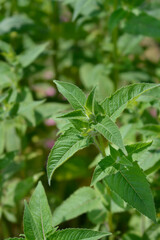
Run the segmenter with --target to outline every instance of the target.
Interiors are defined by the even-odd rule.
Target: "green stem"
[[[57,54],[59,49],[59,45],[57,37],[55,35],[55,27],[58,28],[60,19],[60,8],[59,3],[58,1],[54,1],[53,3],[52,1],[53,15],[51,15],[51,20],[53,23],[53,30],[52,28],[53,37],[52,46],[54,51],[52,59],[53,60],[53,64],[54,74],[55,74],[54,78],[57,80],[59,79],[58,62],[58,58]]]
[[[95,136],[92,137],[95,145],[99,151],[102,155],[102,157],[103,155],[104,157],[103,152],[100,145]]]
[[[11,8],[10,15],[13,15],[16,11],[17,5],[16,1],[17,2],[16,0],[12,0],[11,3]]]
[[[142,215],[141,218],[141,232],[143,236],[146,226],[145,225],[145,216]]]
[[[114,69],[114,74],[115,90],[119,89],[118,88],[119,82],[119,77],[118,62],[118,48],[117,44],[118,38],[118,25],[113,31],[112,37],[113,43],[113,53]],[[118,7],[118,0],[114,0],[114,11],[116,11]]]
[[[103,137],[100,135],[98,135],[98,140],[100,141],[97,141],[96,137],[93,137],[96,147],[98,148],[103,157],[106,157],[105,148]],[[111,207],[111,201],[109,203],[108,219],[108,224],[110,232],[114,233],[112,232],[114,232],[114,228],[112,216]],[[111,199],[111,192],[108,186],[107,187],[107,191],[110,198]],[[114,240],[114,235],[111,235],[109,238],[109,240]]]
[[[104,144],[103,137],[100,135],[98,135],[98,139],[100,144],[99,145],[101,146],[102,156],[105,157],[106,157],[105,147]]]
[[[109,206],[108,217],[108,221],[109,229],[111,233],[114,233],[114,229],[113,220],[111,209],[111,192],[108,186],[107,187],[107,191],[110,198]],[[114,235],[111,235],[109,238],[109,240],[114,240]]]

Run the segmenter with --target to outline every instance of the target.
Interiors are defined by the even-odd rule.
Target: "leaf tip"
[[[94,183],[93,179],[92,181],[91,179],[90,187],[93,187]]]
[[[128,153],[125,147],[123,148],[123,152],[127,157],[128,155]]]
[[[53,80],[53,81],[57,86],[58,81],[59,80]]]

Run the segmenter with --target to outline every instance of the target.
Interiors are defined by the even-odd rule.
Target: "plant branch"
[[[96,137],[93,137],[94,141],[94,142],[96,146],[99,150],[103,157],[106,157],[105,148],[103,137],[100,135],[98,135],[98,140],[100,141],[97,141]],[[111,192],[108,186],[107,185],[107,190],[110,200],[109,204],[108,219],[107,218],[110,232],[112,232],[113,234],[114,230],[114,229],[112,217],[111,206]],[[109,240],[114,240],[114,235],[111,235],[109,238]]]
[[[52,42],[53,52],[54,50],[52,60],[53,60],[53,64],[54,74],[55,74],[54,78],[58,80],[59,79],[58,62],[58,58],[57,54],[59,49],[59,45],[57,37],[53,35],[53,40]],[[60,9],[59,2],[57,1],[53,2],[52,1],[53,15],[51,15],[51,21],[53,21],[53,29],[52,33],[53,32],[55,31],[55,27],[58,28],[60,19]]]

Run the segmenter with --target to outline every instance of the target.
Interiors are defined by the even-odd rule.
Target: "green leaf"
[[[89,122],[87,121],[76,119],[69,119],[69,120],[72,124],[78,131],[82,131],[88,129],[89,127]]]
[[[73,22],[80,14],[85,14],[89,15],[89,13],[90,13],[96,9],[97,9],[97,1],[95,0],[76,0],[75,3],[73,18]]]
[[[24,179],[19,182],[16,187],[15,190],[14,194],[15,194],[14,198],[15,202],[17,202],[24,198],[33,187],[34,185],[43,174],[44,173],[38,173],[30,177]]]
[[[86,99],[85,95],[82,91],[81,89],[80,89],[76,86],[70,83],[58,81],[54,81],[55,85],[56,84],[59,91],[70,103],[75,110],[81,109],[81,110],[85,111],[84,104],[85,106]]]
[[[100,106],[100,102],[99,104],[96,100],[95,102],[94,109],[95,114],[97,115],[101,114],[104,115],[105,113],[105,112],[101,105]]]
[[[19,108],[17,114],[23,116],[31,125],[35,126],[36,124],[36,120],[35,111],[39,105],[40,106],[43,102],[44,104],[44,100],[37,101],[27,100],[28,101],[24,101],[19,104]],[[40,118],[39,115],[38,118]]]
[[[112,145],[109,145],[110,153],[111,156],[115,161],[119,155],[119,151],[117,151],[114,147],[113,149]]]
[[[140,43],[143,39],[145,37],[140,35],[138,36],[134,36],[131,34],[125,33],[119,37],[118,43],[118,47],[119,51],[123,56],[131,54],[141,54],[142,50],[141,45],[140,47]],[[130,80],[131,82],[137,80],[141,80],[145,81],[147,79],[149,82],[148,76],[149,75],[143,72],[131,71],[124,72],[120,73],[120,80],[121,78],[123,82],[123,77],[127,79],[125,80]]]
[[[114,85],[112,81],[109,76],[112,70],[112,64],[108,64],[107,66],[104,64],[99,64],[95,65],[87,63],[85,64],[83,64],[80,68],[80,77],[82,82],[85,87],[85,88],[90,90],[95,87],[96,87],[96,98],[98,101],[102,101],[106,96],[110,96],[111,92],[112,94],[114,90]]]
[[[160,137],[160,125],[152,124],[148,124],[144,125],[141,129],[140,127],[140,130],[144,135],[149,136]]]
[[[28,113],[30,111],[34,109],[43,103],[44,103],[44,100],[37,101],[33,101],[32,100],[28,101],[25,101],[21,103],[20,104],[18,111],[18,114],[26,115],[26,111]]]
[[[14,126],[15,123],[13,121],[9,122],[11,121],[6,121],[5,128],[6,126],[6,140],[5,138],[6,142],[6,147],[7,151],[10,151],[8,152],[18,150],[21,148],[21,142],[16,130],[16,126]],[[14,138],[14,142],[13,140]]]
[[[1,170],[8,166],[13,160],[17,153],[18,152],[9,152],[0,157],[0,170]]]
[[[153,224],[149,226],[146,230],[143,235],[142,240],[158,240],[160,237],[160,221],[158,221],[158,224]]]
[[[29,207],[25,201],[24,219],[23,221],[24,223],[24,231],[25,235],[28,240],[39,240],[41,239],[41,235],[39,231],[35,221],[34,220],[31,212]]]
[[[134,6],[138,6],[142,4],[145,0],[121,0],[126,4],[128,4],[133,7]]]
[[[106,184],[110,187],[110,189],[116,193],[125,201],[135,208],[140,212],[155,222],[156,222],[156,216],[154,203],[152,194],[145,176],[143,172],[140,168],[136,162],[134,162],[132,167],[125,167],[121,165],[116,174],[113,174],[108,176],[104,179]]]
[[[103,237],[108,236],[111,234],[107,232],[106,233],[93,231],[92,230],[84,229],[64,229],[66,230],[61,230],[54,233],[49,239],[50,240],[81,240],[97,240],[102,238]]]
[[[149,90],[159,86],[159,84],[140,83],[136,84],[130,85],[129,86],[123,87],[115,92],[115,93],[108,98],[105,99],[101,104],[104,109],[105,110],[107,115],[114,118],[115,119],[120,116],[121,112],[126,108],[128,103],[132,100],[134,100],[140,96],[142,94]],[[116,117],[113,116],[116,114]]]
[[[126,17],[127,13],[124,9],[120,8],[118,9],[112,13],[110,17],[109,16],[108,25],[108,29],[111,31],[113,31],[116,26],[120,23],[120,21]]]
[[[97,209],[89,212],[88,213],[87,215],[90,222],[96,225],[103,224],[105,221],[107,217],[107,211],[104,209]]]
[[[0,40],[0,49],[2,52],[3,53],[7,53],[13,55],[14,55],[14,51],[11,45],[4,41]]]
[[[125,147],[128,153],[128,155],[133,155],[131,154],[140,152],[144,150],[152,145],[152,141],[148,142],[139,142],[134,144],[126,145]]]
[[[160,37],[160,21],[153,17],[148,15],[145,13],[141,13],[141,14],[137,16],[132,14],[131,16],[128,20],[125,27],[124,31],[131,34],[138,35],[138,34],[141,35],[158,38]]]
[[[19,238],[15,237],[17,238],[8,238],[4,240],[27,240],[24,238]]]
[[[5,94],[1,94],[0,99],[0,103],[2,103],[8,96],[8,94],[6,92]]]
[[[134,153],[133,160],[138,162],[140,166],[147,175],[152,173],[153,172],[157,171],[160,167],[160,152],[156,151],[158,152],[146,151],[142,151],[142,152],[135,154]]]
[[[124,156],[120,156],[122,157],[118,157],[116,162],[125,166],[132,166],[132,162]]]
[[[41,182],[39,182],[30,200],[29,205],[30,210],[35,223],[36,223],[36,227],[37,227],[41,237],[40,239],[42,239],[46,240],[47,232],[48,232],[52,230],[52,215],[49,207],[47,198],[43,187]]]
[[[92,188],[88,187],[85,187],[81,188],[76,191],[67,199],[54,211],[53,216],[53,226],[59,225],[59,224],[63,222],[74,218],[80,215],[90,211],[97,208],[99,205],[100,200],[96,195],[96,193]]]
[[[4,122],[0,122],[0,131],[1,135],[0,140],[0,154],[2,154],[4,150],[5,142],[5,126]]]
[[[50,184],[51,178],[55,170],[66,161],[75,153],[79,150],[84,148],[90,144],[89,139],[90,138],[85,138],[81,137],[79,133],[76,129],[72,128],[71,128],[68,130],[62,135],[59,138],[56,142],[49,155],[47,167],[47,172],[49,184]]]
[[[41,122],[45,119],[50,118],[50,117],[55,119],[58,115],[64,111],[69,110],[70,108],[69,104],[64,104],[53,102],[55,103],[51,102],[53,103],[45,103],[36,107],[36,112],[38,115],[37,123]]]
[[[86,103],[86,108],[92,113],[94,113],[94,107],[95,101],[94,103],[95,94],[95,90],[96,90],[94,87],[93,89],[88,96]]]
[[[106,139],[117,146],[126,154],[126,152],[121,135],[119,130],[116,124],[107,116],[102,120],[102,121],[95,125],[93,125],[93,128],[103,135]]]
[[[16,81],[17,81],[17,77],[15,73],[14,73],[12,68],[5,62],[0,61],[0,89],[2,89],[8,87],[13,86]]]
[[[122,240],[142,240],[142,238],[134,234],[130,233],[124,235],[123,236]],[[147,240],[146,238],[145,240]]]
[[[112,213],[118,213],[124,211],[128,210],[127,209],[127,205],[126,202],[123,202],[125,201],[121,199],[123,198],[118,197],[120,196],[115,193],[116,192],[111,191],[111,209]],[[130,209],[129,205],[128,208]]]
[[[91,183],[91,186],[95,185],[98,181],[100,181],[113,170],[113,165],[114,167],[115,162],[111,156],[108,156],[106,157],[99,162],[94,171]]]
[[[150,80],[150,76],[146,72],[140,71],[128,71],[126,72],[122,72],[120,75],[120,80],[126,82],[134,83],[141,82],[149,82]],[[139,50],[137,47],[135,51],[135,48],[131,49],[132,51],[133,49],[133,53],[131,53],[137,55],[141,54],[142,50],[141,51],[140,45],[139,46],[138,44],[139,48]],[[126,48],[124,49],[127,51],[123,51],[124,55],[125,53],[129,54],[126,52],[130,50]],[[141,41],[140,40],[139,41],[139,45],[143,38],[141,37],[143,36],[139,36],[139,38]],[[132,46],[132,42],[130,42],[131,47],[133,47],[135,46]],[[128,35],[132,37],[134,36],[132,35]],[[123,40],[122,38],[121,42]],[[137,43],[138,41],[138,40],[137,38]],[[137,54],[136,52],[137,49]],[[124,44],[126,44],[125,42]],[[133,43],[134,45],[134,42]],[[129,46],[128,47],[129,49]]]
[[[33,24],[33,21],[31,19],[24,15],[16,15],[9,17],[4,19],[4,20],[1,21],[0,26],[0,35],[2,35],[10,32],[11,31],[20,30],[22,27]]]
[[[86,116],[84,112],[80,110],[76,110],[59,116],[57,116],[57,118],[61,118],[64,119],[62,118],[69,119],[82,119],[86,118]]]
[[[33,46],[25,51],[26,52],[21,53],[18,57],[19,62],[20,62],[23,67],[23,68],[28,67],[31,63],[35,61],[38,56],[43,52],[44,52],[44,51],[48,45],[48,43],[44,43],[42,44]]]

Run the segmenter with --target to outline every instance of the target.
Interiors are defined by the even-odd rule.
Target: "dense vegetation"
[[[160,43],[160,0],[33,0],[0,0],[0,142],[0,239],[51,240],[96,240],[100,239],[121,240],[160,240],[160,195],[159,191],[160,173]]]

